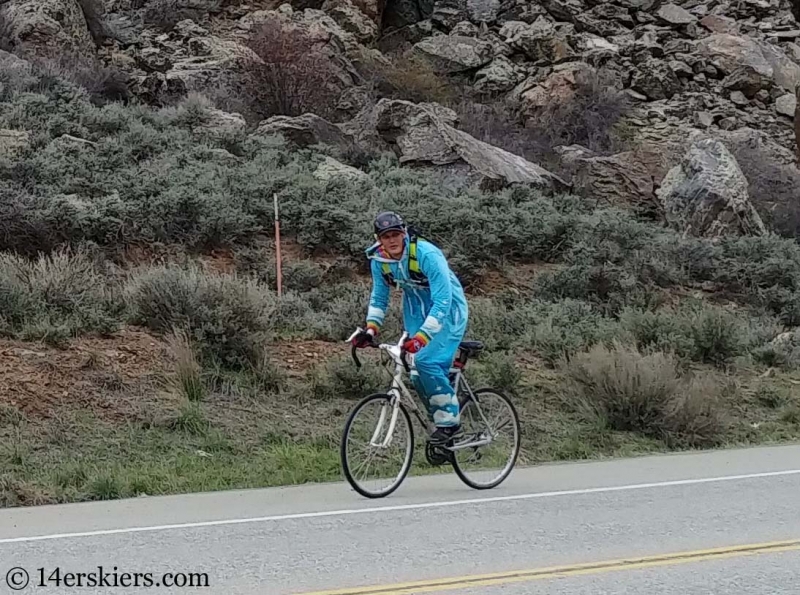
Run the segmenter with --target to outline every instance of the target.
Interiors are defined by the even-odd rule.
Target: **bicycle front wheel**
[[[500,391],[488,387],[474,391],[477,403],[470,397],[462,404],[461,419],[464,435],[452,447],[452,464],[455,472],[464,483],[475,489],[488,489],[496,487],[506,479],[511,472],[519,455],[521,440],[521,429],[518,414],[511,400]]]
[[[346,421],[341,444],[340,454],[344,475],[351,486],[364,497],[373,498],[385,497],[396,490],[409,472],[413,454],[413,430],[410,417],[404,405],[387,394],[373,394],[362,399],[355,407]]]

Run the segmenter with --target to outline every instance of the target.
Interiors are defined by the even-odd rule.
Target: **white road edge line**
[[[377,507],[347,509],[234,519],[227,519],[176,524],[134,527],[91,531],[10,538],[0,538],[0,544],[14,543],[134,533],[240,524],[271,522],[287,520],[330,517],[386,512],[449,507],[468,505],[592,494],[700,484],[725,482],[796,475],[800,475],[800,469],[703,478],[592,488],[556,491],[470,499]]]

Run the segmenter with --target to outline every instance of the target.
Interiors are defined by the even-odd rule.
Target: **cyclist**
[[[436,429],[429,438],[430,443],[445,444],[460,431],[460,415],[458,399],[448,377],[450,368],[468,324],[468,306],[462,286],[439,248],[408,228],[399,214],[389,211],[378,214],[374,221],[375,243],[365,252],[371,262],[372,290],[367,313],[366,330],[353,337],[353,344],[360,348],[368,346],[379,333],[388,307],[391,286],[403,291],[403,324],[410,338],[402,345],[404,351],[414,354],[415,369],[411,373],[411,380],[427,408]]]

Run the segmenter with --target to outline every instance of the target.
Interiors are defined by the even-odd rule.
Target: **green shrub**
[[[520,345],[534,350],[546,363],[553,365],[562,358],[569,358],[575,353],[586,349],[598,343],[605,343],[613,339],[618,332],[613,321],[605,318],[585,302],[568,299],[559,303],[541,305],[533,317],[536,322],[530,331],[520,337]]]
[[[714,445],[725,436],[725,426],[719,402],[721,388],[709,377],[691,378],[681,377],[675,360],[667,354],[657,353],[642,355],[637,350],[616,344],[612,349],[599,344],[587,352],[576,355],[569,363],[562,365],[567,379],[567,397],[574,406],[593,418],[602,420],[609,428],[619,431],[632,431],[664,440],[671,444],[693,446]]]
[[[309,382],[312,395],[318,399],[360,399],[372,393],[385,391],[391,382],[390,378],[372,358],[368,359],[361,354],[359,358],[363,364],[361,368],[357,368],[351,357],[348,349],[347,354],[332,358],[314,367],[309,375]]]
[[[788,370],[795,370],[800,368],[800,328],[781,334],[772,340],[755,348],[753,354],[755,360],[765,365],[772,367],[776,367]]]
[[[567,299],[554,303],[537,300],[523,301],[513,304],[504,304],[498,298],[472,298],[470,302],[470,321],[466,337],[484,342],[488,351],[525,349],[533,351],[550,365],[562,358],[601,342],[606,342],[616,337],[619,332],[614,321],[604,317],[590,304],[579,300]]]
[[[115,329],[124,307],[122,299],[85,251],[80,250],[74,251],[61,250],[32,260],[9,254],[0,254],[0,331],[7,336],[29,339],[45,339],[55,342],[80,334],[96,332],[107,334]]]
[[[225,365],[238,368],[250,365],[259,360],[263,348],[270,336],[270,319],[276,308],[276,301],[271,291],[254,281],[233,275],[215,275],[204,273],[195,267],[184,269],[173,266],[165,266],[148,270],[133,278],[128,288],[128,297],[134,322],[161,333],[169,333],[175,328],[187,328],[190,338],[201,348],[203,355],[216,359]]]
[[[745,302],[778,315],[783,323],[792,326],[800,326],[800,246],[793,242],[771,235],[759,237],[725,238],[720,242],[720,254],[714,281],[727,292],[740,295]]]
[[[506,352],[494,352],[483,355],[473,363],[471,368],[467,372],[471,386],[475,389],[481,386],[489,386],[503,391],[514,392],[519,386],[523,378],[523,370],[517,366],[513,356]]]
[[[767,318],[756,318],[745,312],[732,312],[722,308],[700,302],[685,301],[675,308],[665,308],[655,311],[644,311],[633,308],[625,309],[620,316],[620,325],[632,335],[640,349],[671,352],[683,359],[720,366],[728,364],[738,356],[757,352],[778,333],[778,327],[774,320]]]

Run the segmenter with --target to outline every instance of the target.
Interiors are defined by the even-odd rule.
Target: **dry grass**
[[[365,53],[360,62],[360,70],[375,96],[411,101],[416,103],[425,102],[434,102],[447,105],[455,103],[463,91],[443,76],[437,73],[428,62],[408,51],[407,55],[386,57],[386,62],[379,62],[370,55]]]
[[[39,90],[44,91],[59,81],[64,80],[84,88],[89,94],[94,105],[103,105],[110,102],[122,101],[127,102],[132,95],[128,85],[130,81],[129,75],[118,69],[106,66],[93,56],[81,56],[73,54],[65,54],[55,58],[42,58],[33,60],[40,78]]]
[[[206,389],[202,379],[202,368],[198,361],[191,343],[188,333],[182,329],[176,329],[167,338],[167,343],[175,359],[175,372],[171,379],[172,387],[191,402],[202,401],[206,394]]]
[[[720,387],[711,376],[684,377],[679,373],[677,360],[668,354],[658,353],[643,355],[635,349],[616,343],[611,348],[598,344],[587,352],[579,354],[568,363],[563,364],[563,370],[568,379],[568,396],[589,419],[594,418],[613,430],[636,432],[663,440],[671,444],[698,446],[716,444],[724,435],[724,423],[718,403],[721,393]]]

